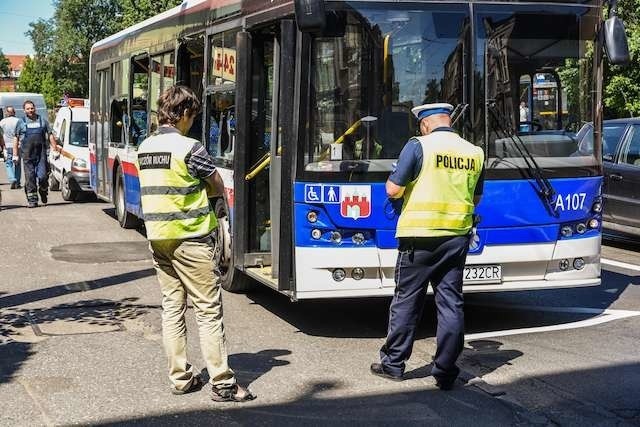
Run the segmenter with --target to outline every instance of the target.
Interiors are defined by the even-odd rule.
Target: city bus
[[[464,138],[483,148],[486,154],[483,198],[476,210],[479,220],[472,234],[464,275],[464,292],[490,292],[590,286],[600,284],[601,200],[602,75],[605,49],[612,63],[623,63],[628,55],[623,25],[615,16],[603,21],[603,3],[597,0],[568,0],[564,2],[432,1],[191,0],[98,42],[92,47],[90,62],[90,182],[98,197],[113,203],[121,227],[137,228],[142,218],[135,152],[143,139],[158,128],[156,101],[163,90],[173,84],[189,85],[201,98],[203,107],[188,135],[202,142],[212,156],[225,185],[224,196],[210,202],[219,220],[215,258],[223,289],[240,293],[262,283],[294,299],[388,296],[393,294],[397,244],[394,234],[398,215],[387,200],[384,185],[404,144],[419,131],[411,108],[428,102],[446,102],[456,106],[455,128]],[[536,75],[553,75],[555,99],[566,99],[566,105],[555,104],[551,120],[535,123],[526,132],[520,131],[518,111],[524,85],[534,88]],[[592,123],[593,150],[578,151],[577,131],[586,123]],[[528,104],[534,106],[533,91],[529,90]]]

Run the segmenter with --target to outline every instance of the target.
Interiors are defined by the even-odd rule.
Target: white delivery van
[[[89,155],[88,142],[89,100],[72,98],[68,100],[68,105],[59,109],[53,124],[53,133],[57,144],[61,149],[60,155],[56,157],[52,151],[49,155],[51,170],[49,178],[49,186],[51,190],[60,190],[65,201],[75,201],[84,193],[92,193],[89,181]]]
[[[36,113],[45,118],[48,118],[47,109],[44,98],[42,94],[23,92],[0,92],[0,119],[3,118],[6,113],[6,107],[12,106],[16,112],[16,117],[21,118],[25,116],[23,108],[23,103],[28,100],[32,101],[36,108]]]

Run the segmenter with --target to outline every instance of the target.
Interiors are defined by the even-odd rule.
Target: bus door
[[[108,134],[105,135],[107,103],[107,90],[108,70],[98,71],[99,97],[99,103],[96,108],[97,112],[95,119],[95,146],[96,168],[96,184],[95,186],[97,194],[111,198],[111,188],[107,184],[107,174],[108,142]]]
[[[291,217],[291,196],[292,174],[289,165],[283,173],[283,153],[292,154],[293,148],[283,147],[283,126],[291,126],[291,110],[287,109],[286,117],[280,114],[283,92],[283,75],[292,80],[294,27],[287,24],[279,23],[250,32],[251,50],[248,96],[251,100],[246,140],[244,148],[246,163],[244,170],[244,183],[247,215],[242,217],[247,220],[244,260],[245,272],[254,278],[278,290],[285,291],[290,288],[291,254],[291,239],[287,238],[281,245],[281,227],[288,227],[285,231],[290,232],[292,228]],[[293,82],[286,83],[287,103],[292,104]],[[287,47],[283,50],[281,28],[287,28]],[[287,65],[288,71],[280,69],[284,59]],[[288,159],[285,164],[291,165]]]

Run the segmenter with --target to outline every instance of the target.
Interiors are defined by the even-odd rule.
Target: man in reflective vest
[[[429,282],[433,287],[437,312],[437,349],[431,372],[439,388],[445,390],[451,389],[459,373],[456,361],[463,349],[464,335],[464,320],[462,287],[463,273],[473,222],[474,209],[480,199],[482,190],[483,150],[458,136],[451,127],[450,114],[453,108],[450,104],[426,104],[411,109],[419,121],[422,136],[410,139],[400,154],[396,167],[386,183],[386,191],[394,206],[402,205],[395,236],[399,239],[399,253],[396,266],[396,289],[390,308],[387,338],[380,352],[380,363],[371,364],[372,373],[392,380],[402,380],[406,361],[411,355],[417,325],[421,318]]]
[[[35,104],[28,100],[23,103],[25,116],[17,125],[15,134],[13,152],[15,157],[19,147],[23,163],[23,169],[25,177],[25,191],[29,208],[34,208],[38,206],[38,193],[42,204],[48,204],[48,178],[49,174],[48,153],[49,145],[55,156],[60,156],[60,150],[57,145],[49,123],[47,119],[36,114]]]
[[[158,101],[158,131],[143,141],[138,150],[137,166],[139,177],[142,209],[155,267],[163,296],[162,305],[163,342],[168,359],[169,373],[173,394],[183,394],[199,390],[203,385],[202,379],[195,373],[186,356],[186,328],[185,317],[188,296],[192,301],[199,329],[201,348],[212,386],[212,399],[216,401],[248,401],[255,397],[250,391],[238,385],[234,373],[228,365],[222,315],[221,291],[214,269],[214,243],[211,233],[217,225],[217,220],[209,204],[209,197],[219,197],[223,190],[223,184],[210,156],[201,143],[186,136],[201,108],[200,102],[192,90],[184,86],[174,86],[165,90]]]

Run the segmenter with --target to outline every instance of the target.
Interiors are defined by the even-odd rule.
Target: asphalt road
[[[0,216],[3,232],[0,260],[0,425],[58,425],[81,424],[104,425],[191,425],[195,423],[245,425],[640,425],[640,266],[639,247],[629,242],[604,242],[602,286],[567,290],[467,295],[466,304],[467,344],[460,362],[464,375],[452,392],[438,391],[428,367],[435,350],[433,302],[429,301],[404,383],[389,382],[368,374],[369,363],[375,361],[386,331],[387,299],[294,302],[263,287],[248,295],[224,294],[226,330],[231,364],[240,380],[258,394],[258,399],[248,404],[213,404],[205,391],[185,396],[170,395],[160,335],[160,296],[143,235],[136,231],[120,229],[109,204],[97,202],[67,204],[54,192],[49,206],[26,210],[23,191],[7,189],[4,171],[0,171],[3,206]],[[193,365],[202,370],[193,315],[189,313],[189,350]]]

